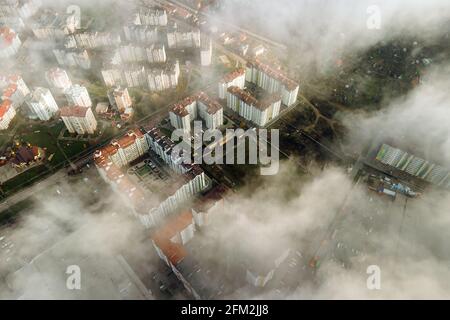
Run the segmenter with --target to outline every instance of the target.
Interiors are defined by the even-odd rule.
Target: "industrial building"
[[[376,160],[384,164],[397,169],[410,175],[426,181],[432,184],[446,188],[450,188],[450,171],[447,169],[437,164],[432,163],[424,159],[415,156],[409,153],[386,144],[382,144],[376,156]]]

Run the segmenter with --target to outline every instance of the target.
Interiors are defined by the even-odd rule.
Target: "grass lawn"
[[[6,196],[18,190],[19,189],[29,185],[40,177],[45,175],[45,174],[50,172],[44,165],[40,165],[30,169],[11,179],[2,184],[1,188]]]
[[[6,210],[0,212],[0,225],[2,225],[9,222],[17,217],[20,212],[27,209],[32,207],[33,203],[34,202],[30,199],[26,199],[24,200],[19,202],[11,206]]]

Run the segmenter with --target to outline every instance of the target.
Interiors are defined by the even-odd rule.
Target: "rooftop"
[[[222,78],[221,82],[223,83],[227,83],[232,81],[238,77],[244,75],[245,75],[245,70],[244,68],[240,68],[238,69],[233,71],[227,74]]]
[[[280,81],[282,83],[290,90],[294,90],[299,84],[294,81],[290,79],[280,70],[268,65],[263,63],[257,59],[252,60],[254,61],[248,61],[248,66],[251,66],[261,70],[269,76]]]
[[[60,116],[63,117],[85,117],[87,113],[90,108],[88,108],[81,106],[65,106],[60,109]]]

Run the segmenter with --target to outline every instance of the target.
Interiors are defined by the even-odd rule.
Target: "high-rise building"
[[[141,25],[129,24],[124,27],[124,32],[126,40],[129,41],[143,43],[155,43],[159,41],[159,31],[158,27],[146,25]]]
[[[152,8],[140,9],[136,16],[135,23],[135,24],[139,25],[162,26],[166,26],[168,22],[167,12],[163,9],[158,7],[154,7]]]
[[[35,14],[39,9],[42,5],[42,0],[7,0],[0,3],[0,16],[19,17],[25,20]]]
[[[147,60],[150,63],[162,63],[167,61],[167,58],[164,45],[162,44],[152,44],[151,46],[146,48],[146,52]]]
[[[126,110],[131,108],[132,106],[132,101],[127,88],[123,88],[119,86],[108,91],[108,97],[111,105],[115,107],[120,113],[124,113]]]
[[[152,44],[147,47],[132,45],[130,44],[119,47],[118,51],[123,62],[142,62],[146,61],[150,63],[161,63],[166,62],[167,58],[164,45],[160,44]]]
[[[87,107],[85,108],[92,107],[92,103],[87,90],[84,86],[81,86],[77,84],[70,87],[64,91],[67,100],[69,105],[73,105]]]
[[[123,74],[122,70],[121,70],[117,68],[107,68],[109,69],[105,69],[101,70],[101,73],[106,86],[118,86],[122,84],[124,82],[122,74]]]
[[[81,135],[86,134],[93,134],[97,127],[97,122],[91,109],[81,106],[67,106],[60,109],[60,115],[66,127],[70,133],[76,133]]]
[[[48,11],[44,11],[36,20],[32,22],[30,28],[32,29],[33,33],[37,39],[63,39],[67,35],[74,33],[80,26],[80,18],[75,14],[60,14],[56,12]]]
[[[201,44],[200,35],[200,30],[195,28],[182,28],[175,25],[170,27],[169,26],[167,33],[166,32],[168,47],[169,49],[184,48],[199,48]]]
[[[281,97],[277,94],[272,94],[263,99],[259,100],[246,91],[235,86],[232,86],[227,89],[227,106],[244,118],[251,121],[259,126],[263,126],[279,115],[281,103]]]
[[[102,149],[97,151],[94,156],[96,158],[102,157],[111,161],[119,168],[124,166],[143,155],[148,151],[149,147],[145,136],[140,129],[129,130],[126,135],[116,140],[111,141],[111,143]]]
[[[0,105],[0,130],[6,130],[8,127],[13,118],[15,117],[16,113],[15,109],[12,105],[12,102],[9,100],[3,100],[1,104]]]
[[[15,31],[7,27],[1,27],[0,30],[0,58],[3,59],[9,58],[13,56],[18,52],[21,45],[21,41]]]
[[[91,49],[100,47],[115,46],[120,45],[121,41],[120,35],[110,32],[80,32],[69,36],[68,41],[75,43],[78,48],[89,48]]]
[[[78,66],[86,70],[91,68],[91,60],[87,50],[83,49],[53,49],[53,53],[59,65],[64,66]]]
[[[170,109],[169,114],[171,125],[177,129],[182,129],[189,133],[191,129],[190,123],[198,117],[204,120],[205,124],[208,129],[215,129],[223,124],[223,108],[218,102],[212,99],[204,92],[201,92],[195,95],[190,96],[175,104]]]
[[[208,37],[204,35],[203,34],[201,38],[200,53],[200,57],[201,65],[203,66],[207,66],[211,65],[212,57],[212,40]]]
[[[247,81],[255,84],[270,93],[281,93],[282,103],[290,107],[297,99],[299,88],[299,84],[290,79],[280,71],[255,59],[254,61],[249,61],[247,64],[245,77]]]
[[[172,89],[177,87],[180,74],[180,69],[178,59],[174,62],[168,62],[162,67],[156,67],[151,69],[147,71],[147,79],[148,89],[151,91],[155,91],[157,92],[169,89]]]
[[[25,99],[30,93],[29,89],[21,77],[17,75],[12,75],[7,77],[3,77],[0,81],[4,85],[0,86],[3,90],[1,98],[4,100],[10,100],[14,108],[18,109],[24,103]]]
[[[49,89],[41,87],[36,87],[33,91],[29,97],[27,101],[28,107],[28,116],[32,119],[39,119],[45,121],[49,120],[59,109]]]
[[[136,66],[134,67],[128,68],[124,70],[123,71],[123,78],[127,87],[143,87],[147,84],[146,71],[145,67],[143,66]]]
[[[224,99],[226,98],[227,90],[230,86],[235,86],[241,89],[244,89],[245,85],[245,70],[244,68],[240,68],[229,73],[222,78],[218,85],[219,91],[219,97],[220,99]]]
[[[22,18],[15,16],[2,16],[0,13],[0,25],[8,26],[12,29],[18,32],[20,32],[25,26],[25,24]]]
[[[46,79],[50,86],[55,88],[61,91],[68,89],[72,86],[72,83],[66,71],[62,69],[58,68],[53,68],[48,71],[45,74]]]

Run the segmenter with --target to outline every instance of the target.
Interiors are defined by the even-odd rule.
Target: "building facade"
[[[241,89],[244,89],[245,85],[245,70],[244,68],[240,68],[229,73],[222,78],[218,85],[219,94],[219,98],[221,99],[225,99],[226,97],[228,87],[233,86],[235,86]]]
[[[169,115],[170,121],[172,126],[177,129],[182,129],[187,132],[191,132],[191,122],[198,118],[202,119],[208,129],[215,129],[219,127],[223,124],[223,108],[218,102],[212,99],[204,92],[201,92],[197,94],[186,98],[180,102],[175,104],[170,108]]]
[[[279,115],[281,104],[281,97],[276,94],[272,94],[261,100],[258,100],[245,90],[239,88],[239,87],[232,86],[227,89],[227,107],[231,109],[242,117],[254,123],[259,126],[263,126]]]
[[[120,113],[124,113],[125,111],[126,110],[132,107],[132,101],[127,88],[123,88],[119,86],[108,91],[108,97],[111,105],[117,109]]]
[[[290,106],[296,102],[299,89],[299,85],[295,82],[287,77],[279,70],[275,69],[268,65],[262,63],[255,59],[254,61],[250,61],[247,63],[245,77],[246,81],[253,83],[270,93],[279,93],[282,99],[282,103],[287,106]]]
[[[0,30],[0,58],[2,59],[6,59],[16,55],[20,48],[22,43],[21,42],[17,33],[13,30],[7,27],[1,27]]]
[[[45,73],[45,77],[50,86],[57,89],[61,91],[68,89],[72,86],[72,83],[66,71],[62,69],[58,68],[52,68]]]
[[[49,89],[41,87],[38,87],[33,90],[27,101],[28,109],[28,117],[32,119],[39,119],[43,121],[48,121],[59,109],[55,100]]]
[[[75,84],[64,91],[67,100],[69,105],[78,106],[80,106],[88,108],[92,107],[92,102],[86,87]]]
[[[163,9],[158,7],[154,7],[152,8],[144,9],[138,10],[140,11],[136,14],[135,23],[135,24],[139,25],[160,26],[166,26],[168,22],[168,18],[166,10]]]
[[[76,133],[81,135],[86,134],[94,134],[97,128],[97,122],[91,109],[83,106],[67,106],[60,109],[60,114],[61,118],[66,126],[67,130],[71,133]]]
[[[9,100],[3,100],[1,104],[0,105],[0,130],[4,130],[8,129],[10,123],[15,116],[16,114],[15,108],[13,106],[11,101]]]
[[[200,54],[200,58],[201,66],[207,66],[211,65],[212,59],[212,41],[209,37],[205,36],[202,36],[201,39]]]

